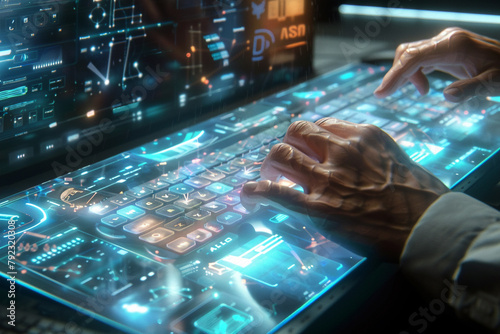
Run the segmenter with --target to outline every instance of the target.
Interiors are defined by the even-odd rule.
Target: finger
[[[469,32],[457,28],[444,31],[436,37],[419,44],[410,44],[395,63],[385,76],[380,86],[373,92],[378,98],[385,97],[393,93],[414,75],[421,67],[432,66],[439,68],[445,66],[462,64],[465,60],[464,56],[468,50],[464,46],[474,39]]]
[[[283,186],[278,183],[266,180],[256,182],[249,182],[244,185],[240,195],[242,205],[249,210],[253,210],[255,206],[260,204],[269,205],[273,205],[280,209],[289,212],[294,211],[305,214],[306,212],[307,195],[295,189]]]
[[[329,146],[332,141],[335,141],[335,138],[330,138],[333,134],[314,123],[305,121],[298,121],[291,124],[282,142],[289,144],[298,149],[313,159],[321,163],[327,159],[328,153],[327,147]]]
[[[261,173],[262,178],[273,181],[277,181],[282,176],[284,176],[290,180],[302,186],[307,191],[311,183],[312,170],[318,163],[298,149],[286,143],[280,143],[273,146],[270,152],[262,164],[260,173]]]
[[[452,102],[460,102],[474,96],[496,96],[500,95],[500,69],[490,69],[470,79],[466,79],[457,81],[448,86],[443,92],[446,99]]]
[[[326,117],[316,121],[315,124],[324,129],[330,132],[337,137],[331,137],[331,139],[336,145],[340,146],[345,145],[349,145],[349,138],[355,134],[356,134],[361,124],[354,123],[347,121],[331,117]]]
[[[417,89],[421,95],[425,95],[429,92],[430,86],[429,82],[426,76],[423,72],[422,68],[415,72],[409,79],[409,81],[412,82]]]

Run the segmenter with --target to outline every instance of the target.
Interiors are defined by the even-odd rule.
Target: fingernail
[[[247,182],[244,186],[244,188],[243,188],[245,192],[254,192],[256,189],[258,185],[258,183],[256,182]]]
[[[448,88],[443,91],[443,93],[446,99],[450,101],[454,102],[458,101],[462,99],[463,92],[459,88],[453,87],[452,88]]]

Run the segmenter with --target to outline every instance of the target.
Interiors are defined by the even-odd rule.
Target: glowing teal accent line
[[[19,216],[15,215],[0,214],[0,220],[6,220],[17,219],[15,218],[19,219]]]
[[[500,103],[500,96],[495,96],[491,97],[487,97],[487,100],[495,102]]]
[[[356,75],[355,74],[354,72],[347,72],[343,74],[338,77],[342,80],[347,80],[352,78]]]
[[[351,5],[342,5],[338,7],[340,13],[346,15],[382,16],[401,18],[406,18],[432,20],[436,20],[441,21],[445,20],[449,21],[470,22],[496,24],[500,24],[500,15],[480,14],[455,12],[424,10],[401,8],[393,8],[369,6]]]
[[[152,156],[161,154],[174,150],[183,146],[186,145],[190,144],[196,141],[204,134],[204,130],[202,130],[198,135],[181,143],[174,146],[158,152],[151,154]],[[189,135],[185,137],[188,138]]]
[[[35,205],[30,203],[26,203],[25,205],[33,207],[41,211],[43,215],[43,218],[36,224],[26,229],[24,229],[15,233],[15,235],[20,234],[18,233],[23,233],[34,228],[47,220],[47,216],[44,210],[39,207]],[[7,237],[7,234],[6,236],[3,237]]]
[[[35,208],[39,210],[40,210],[43,215],[43,217],[37,225],[44,222],[47,218],[47,216],[44,210],[37,206],[31,203],[26,203],[27,206],[30,206]],[[30,229],[34,227],[34,226],[30,228]]]
[[[5,100],[16,97],[22,96],[27,94],[28,90],[27,86],[22,86],[9,90],[1,91],[0,94],[0,100]]]
[[[453,189],[459,186],[460,183],[462,182],[471,175],[489,160],[489,158],[485,158],[481,163],[476,166],[461,178],[451,186],[450,185],[450,189]],[[490,155],[490,157],[496,156],[496,155],[500,154],[500,148]]]
[[[325,94],[325,92],[321,91],[311,91],[309,92],[297,92],[293,93],[293,97],[294,96],[301,99],[314,99],[323,97]]]

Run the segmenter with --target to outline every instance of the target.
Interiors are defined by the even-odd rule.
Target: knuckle
[[[333,123],[331,122],[335,120],[336,119],[329,117],[326,117],[319,119],[316,121],[315,120],[315,124],[319,126],[328,124],[329,123]]]
[[[448,37],[451,43],[459,43],[462,45],[468,45],[472,43],[473,41],[470,34],[466,31],[462,29],[458,29],[449,32]]]
[[[289,127],[287,131],[287,135],[290,136],[302,135],[306,129],[310,128],[310,122],[301,120],[302,121],[296,121],[292,123]]]
[[[289,144],[282,143],[278,143],[273,146],[270,151],[267,158],[273,160],[277,160],[277,161],[289,159],[292,155],[292,149]]]
[[[360,133],[363,138],[371,138],[369,139],[376,137],[382,131],[378,127],[372,124],[362,124],[360,127]]]
[[[407,48],[408,47],[408,43],[404,43],[400,44],[396,49],[396,52],[400,53],[404,52]]]
[[[461,28],[457,27],[448,27],[444,29],[441,33],[442,34],[448,34],[453,32],[456,31],[462,30]]]

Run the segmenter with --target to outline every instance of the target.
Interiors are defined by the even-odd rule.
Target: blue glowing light
[[[500,24],[500,15],[479,14],[443,11],[421,10],[402,8],[393,8],[369,6],[349,5],[341,5],[339,8],[339,12],[344,15],[382,16],[404,18],[434,20],[443,21],[443,20],[459,22],[470,22],[496,24]]]
[[[356,75],[355,74],[354,72],[346,72],[339,76],[340,79],[344,81],[345,80],[347,80],[352,78]]]
[[[141,306],[135,303],[133,304],[125,304],[122,306],[127,312],[132,313],[138,313],[143,314],[147,312],[148,312],[149,308],[145,306]]]
[[[323,96],[327,94],[323,91],[311,91],[307,92],[297,92],[293,93],[293,97],[294,96],[301,99],[315,99],[323,97]]]
[[[270,222],[275,223],[277,224],[282,222],[288,219],[289,217],[288,215],[284,214],[278,214],[269,219]]]

